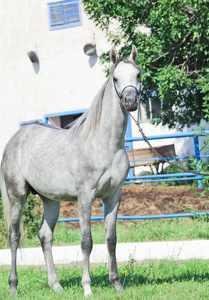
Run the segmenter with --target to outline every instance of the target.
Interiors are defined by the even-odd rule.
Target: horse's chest
[[[98,182],[96,190],[96,196],[101,198],[106,196],[110,193],[112,193],[112,190],[116,189],[123,184],[127,176],[129,168],[129,163],[126,152],[125,151],[121,149],[115,155],[110,165],[109,164],[107,168],[105,171],[101,176]]]

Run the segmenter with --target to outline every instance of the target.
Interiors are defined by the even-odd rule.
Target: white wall
[[[47,8],[47,2],[54,2],[56,1],[38,0],[14,0],[10,1],[0,0],[0,119],[0,159],[6,143],[12,135],[18,130],[20,122],[36,119],[41,119],[46,114],[88,108],[93,98],[105,80],[105,75],[103,71],[103,67],[99,62],[98,56],[89,57],[84,54],[83,49],[85,44],[93,41],[94,35],[98,54],[105,52],[111,48],[106,39],[105,34],[95,27],[93,23],[82,10],[82,26],[54,31],[49,31]],[[151,142],[154,146],[164,144],[175,143],[176,149],[178,155],[193,147],[189,143],[186,147],[184,141],[177,140],[173,141],[164,140]],[[165,134],[171,131],[165,128],[157,127],[145,122],[141,124],[147,135]],[[35,71],[32,64],[27,55],[28,51],[36,51],[39,57],[39,71]],[[133,136],[138,136],[139,134],[135,124],[133,124]],[[142,142],[139,147],[146,147]]]
[[[111,46],[106,41],[104,33],[97,29],[82,11],[82,26],[53,31],[49,31],[47,8],[47,2],[54,2],[43,0],[34,0],[30,1],[26,0],[16,0],[10,1],[0,0],[0,110],[0,132],[1,136],[0,143],[0,158],[6,143],[13,133],[17,131],[20,122],[30,120],[43,118],[45,114],[79,109],[84,108],[88,108],[93,98],[105,80],[105,75],[97,57],[90,57],[84,54],[83,49],[85,44],[93,41],[94,34],[98,54],[108,50]],[[30,60],[27,54],[30,50],[38,53],[40,71],[36,73]]]

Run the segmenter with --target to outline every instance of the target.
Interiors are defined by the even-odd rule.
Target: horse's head
[[[113,74],[113,81],[116,92],[122,103],[128,111],[136,111],[138,104],[138,98],[140,93],[141,87],[141,83],[140,78],[141,74],[141,70],[135,63],[138,55],[136,47],[132,45],[132,51],[130,55],[129,59],[118,58],[114,46],[111,50],[110,55],[111,60],[114,64]]]

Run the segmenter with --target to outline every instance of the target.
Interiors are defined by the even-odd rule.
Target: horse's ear
[[[117,58],[117,54],[115,50],[115,46],[114,48],[113,46],[110,52],[110,60],[115,64],[117,60],[118,56]]]
[[[132,51],[130,55],[129,59],[135,62],[137,60],[138,54],[137,47],[136,49],[135,45],[132,45]]]

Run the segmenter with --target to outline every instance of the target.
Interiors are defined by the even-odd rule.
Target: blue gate
[[[162,174],[154,175],[131,176],[129,175],[125,183],[141,183],[169,181],[195,180],[198,180],[198,187],[202,189],[202,185],[201,181],[202,177],[201,175],[195,175],[192,173],[187,172],[187,173]],[[158,140],[176,138],[183,138],[188,137],[193,139],[194,147],[194,153],[193,157],[197,159],[197,163],[198,162],[203,158],[209,157],[209,155],[205,154],[204,155],[200,155],[199,143],[199,137],[204,135],[209,134],[209,130],[201,133],[188,132],[186,133],[179,133],[162,135],[152,136],[148,136],[147,139],[151,141],[152,140]],[[174,160],[187,159],[187,160],[192,156],[177,156],[173,157],[165,157],[165,159],[170,160]],[[126,141],[130,142],[143,141],[143,137],[133,137],[129,138],[126,138]],[[150,160],[158,162],[156,161],[161,161],[161,159],[159,158],[153,158]],[[140,161],[147,161],[150,159],[144,159],[142,160],[137,160]],[[133,162],[136,160],[132,160],[129,162]],[[199,168],[197,168],[197,171],[199,171]]]

